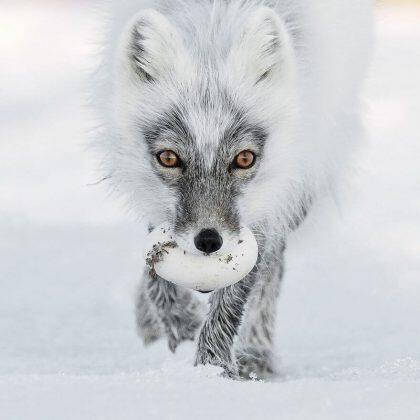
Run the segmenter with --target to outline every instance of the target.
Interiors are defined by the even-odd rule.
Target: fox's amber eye
[[[234,164],[235,167],[241,169],[247,169],[251,168],[254,164],[256,159],[256,157],[254,153],[248,150],[246,150],[241,152],[235,157]]]
[[[179,158],[173,151],[169,150],[165,150],[160,152],[157,154],[157,159],[159,163],[163,166],[167,168],[175,168],[180,166],[180,160]]]

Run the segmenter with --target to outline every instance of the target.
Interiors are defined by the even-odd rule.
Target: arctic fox
[[[267,377],[274,372],[272,343],[277,301],[283,271],[283,254],[289,232],[298,226],[319,196],[332,188],[346,166],[360,132],[360,91],[369,58],[372,4],[370,0],[116,0],[107,3],[108,32],[97,97],[104,121],[100,142],[104,149],[104,170],[114,189],[125,197],[130,205],[152,228],[164,222],[171,223],[184,250],[213,253],[237,235],[241,224],[251,227],[259,243],[259,259],[253,271],[239,283],[212,293],[205,318],[195,293],[162,280],[152,281],[145,270],[137,301],[137,329],[146,344],[164,336],[173,352],[183,340],[198,338],[195,363],[220,366],[231,377]]]

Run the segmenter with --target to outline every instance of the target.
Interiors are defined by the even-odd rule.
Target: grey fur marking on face
[[[230,232],[238,232],[240,225],[240,218],[236,204],[236,200],[247,182],[255,176],[258,165],[258,160],[262,157],[267,134],[266,130],[259,125],[250,123],[247,119],[245,112],[235,108],[231,100],[225,95],[225,107],[230,115],[230,122],[220,136],[216,144],[209,144],[203,148],[198,147],[195,134],[189,127],[187,121],[188,117],[186,109],[182,109],[179,105],[173,105],[168,111],[163,113],[153,124],[149,123],[141,128],[149,149],[154,171],[163,182],[169,185],[177,198],[175,222],[175,231],[184,233],[189,227],[202,228],[215,226]],[[244,143],[255,152],[257,160],[256,168],[238,176],[238,172],[246,172],[237,169],[232,163],[237,153],[241,151]],[[157,153],[163,148],[175,151],[181,160],[180,169],[163,169],[155,163]],[[204,112],[208,111],[209,101],[205,92],[201,102]],[[212,163],[207,162],[212,158]]]

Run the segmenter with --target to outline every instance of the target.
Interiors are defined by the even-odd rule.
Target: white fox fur
[[[168,177],[166,172],[158,176],[149,155],[166,144],[146,144],[144,130],[175,103],[194,141],[191,152],[201,156],[202,171],[210,170],[219,158],[218,152],[223,135],[232,125],[232,115],[226,101],[244,110],[246,119],[263,128],[267,133],[258,166],[241,189],[235,203],[240,223],[253,226],[256,234],[263,236],[266,252],[261,255],[266,267],[275,264],[257,279],[281,276],[281,254],[289,228],[296,226],[318,196],[332,189],[348,164],[360,134],[360,91],[367,67],[371,42],[371,0],[120,0],[105,3],[106,37],[102,64],[98,73],[95,101],[102,115],[103,126],[98,143],[104,152],[103,168],[113,187],[148,224],[155,225],[168,221],[175,222],[180,205],[173,187],[175,181],[161,182],[159,176]],[[139,324],[146,340],[158,337],[162,328],[170,336],[174,326],[169,314],[150,309],[153,303],[144,286],[139,305]],[[208,338],[212,333],[209,325],[204,324],[196,362],[220,364],[229,372],[234,372],[235,358],[213,350],[204,355],[206,346],[229,347],[226,343]],[[252,323],[261,323],[255,289],[262,303],[266,298],[260,286],[253,289],[248,285],[240,291],[233,289],[232,300],[237,295],[244,306],[248,298],[254,307],[242,317],[242,309],[236,315],[243,318],[243,330],[250,334]],[[179,235],[185,247],[192,247],[192,238],[198,228],[205,227],[201,219],[209,220],[223,230],[223,223],[204,209],[197,213],[191,229],[185,228]],[[178,293],[186,309],[191,300],[184,292],[160,290],[153,296],[167,296]],[[170,339],[171,348],[192,332],[183,333],[180,325]],[[254,146],[245,134],[237,151]],[[211,314],[224,298],[220,295],[213,299]],[[270,349],[264,348],[256,351],[261,359]],[[253,363],[253,368],[262,371],[270,368]],[[271,294],[276,295],[279,287],[270,285]],[[188,315],[197,329],[192,309]],[[263,319],[271,319],[274,315],[270,312]],[[226,342],[234,341],[227,333]],[[218,189],[214,182],[209,190]],[[234,326],[237,322],[227,315]],[[242,368],[249,373],[250,366]]]

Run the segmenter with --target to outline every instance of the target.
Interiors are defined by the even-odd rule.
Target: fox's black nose
[[[215,229],[204,229],[195,237],[194,242],[197,249],[207,254],[215,252],[221,248],[223,243],[222,237],[219,234]]]

